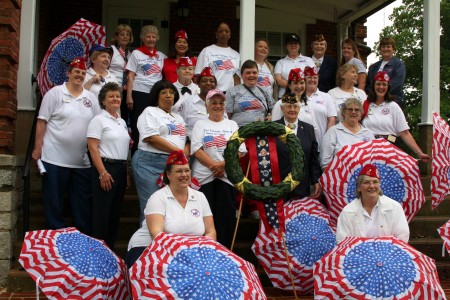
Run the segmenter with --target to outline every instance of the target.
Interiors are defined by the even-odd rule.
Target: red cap
[[[169,156],[167,160],[166,165],[183,165],[188,164],[188,161],[185,156],[182,150],[178,150],[176,151],[172,151]]]
[[[212,74],[212,69],[209,67],[205,67],[198,76],[199,77],[215,77],[213,73]]]
[[[180,30],[176,32],[174,37],[176,41],[177,40],[180,38],[182,38],[188,40],[187,32],[184,30]]]
[[[77,68],[82,70],[86,70],[86,64],[83,58],[82,57],[78,57],[74,59],[70,62],[69,68],[70,67]]]
[[[372,164],[368,164],[364,166],[360,172],[359,176],[364,175],[371,177],[375,177],[379,179],[380,179],[380,175],[378,170],[376,166]]]
[[[312,67],[306,66],[304,70],[304,74],[305,78],[307,76],[318,76],[318,71],[317,67]]]
[[[288,80],[291,81],[297,81],[304,80],[304,76],[303,71],[299,68],[294,68],[296,69],[291,69],[290,74],[289,72]]]
[[[180,59],[179,57],[178,67],[188,67],[195,66],[195,64],[196,62],[192,59],[188,57],[181,57]]]
[[[378,71],[380,72],[377,72],[374,78],[374,81],[388,82],[388,83],[390,82],[390,78],[387,72],[382,71]]]

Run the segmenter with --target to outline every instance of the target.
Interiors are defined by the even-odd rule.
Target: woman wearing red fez
[[[357,179],[356,186],[356,198],[344,207],[338,218],[336,238],[338,243],[347,237],[374,237],[393,236],[402,240],[408,243],[409,237],[409,230],[408,223],[401,204],[394,200],[384,195],[380,187],[380,178],[379,173],[375,165],[369,164],[363,167]]]
[[[364,126],[373,132],[376,138],[384,138],[393,143],[395,143],[397,138],[400,137],[407,146],[416,154],[418,158],[424,161],[430,161],[429,155],[423,153],[411,134],[406,119],[402,110],[399,105],[395,102],[395,98],[390,93],[390,77],[386,72],[380,71],[375,75],[373,84],[369,93],[368,98],[363,105],[364,111],[362,123]]]
[[[194,62],[194,67],[197,59],[191,55],[191,51],[189,50],[188,37],[188,33],[184,30],[180,30],[175,33],[173,47],[169,53],[169,55],[164,61],[163,71],[162,71],[164,78],[173,83],[177,82],[177,69],[179,61],[181,57],[190,57]]]
[[[189,187],[191,180],[191,171],[187,160],[183,152],[180,150],[171,152],[167,160],[163,175],[166,186],[152,194],[145,207],[145,219],[140,229],[136,231],[130,240],[126,260],[128,267],[131,267],[154,238],[161,232],[190,235],[202,236],[206,236],[216,240],[216,234],[213,217],[207,200],[204,194]]]
[[[136,150],[139,137],[139,132],[137,128],[137,120],[145,108],[149,106],[149,95],[152,88],[155,83],[162,79],[162,73],[163,63],[166,56],[155,48],[159,38],[158,28],[153,25],[147,25],[141,28],[140,37],[143,45],[133,51],[126,67],[128,71],[128,83],[126,103],[128,108],[131,112],[131,120],[132,138],[135,143],[132,149],[132,155]]]

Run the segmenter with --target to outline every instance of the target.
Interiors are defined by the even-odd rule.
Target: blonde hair
[[[118,41],[116,37],[123,31],[127,31],[130,35],[130,39],[129,44],[132,44],[134,40],[131,27],[129,25],[125,24],[120,24],[116,27],[114,36],[111,39],[110,43],[113,45],[117,45]]]
[[[157,27],[153,25],[146,25],[141,28],[140,38],[142,39],[146,35],[149,33],[155,33],[158,40],[159,40],[159,32]]]
[[[336,84],[339,88],[343,81],[343,75],[348,71],[353,68],[357,72],[358,70],[356,66],[352,64],[346,63],[339,68],[336,74]]]
[[[366,175],[361,175],[357,177],[355,193],[356,197],[357,198],[361,199],[361,192],[359,191],[358,190],[359,187],[365,179]],[[380,197],[381,195],[382,197],[383,193],[380,187],[379,193],[378,193]],[[381,185],[381,182],[380,183]]]

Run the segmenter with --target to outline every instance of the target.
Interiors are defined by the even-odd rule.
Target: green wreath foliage
[[[227,177],[244,196],[250,199],[261,201],[273,201],[284,197],[298,185],[303,177],[304,173],[304,154],[300,142],[292,130],[281,124],[274,122],[253,122],[242,127],[237,131],[233,135],[228,142],[224,154]],[[292,165],[292,170],[282,182],[266,187],[251,183],[244,175],[239,163],[238,150],[241,143],[253,136],[276,136],[286,144]]]

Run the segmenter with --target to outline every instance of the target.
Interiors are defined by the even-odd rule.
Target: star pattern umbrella
[[[302,294],[307,294],[313,292],[313,265],[318,260],[336,245],[336,241],[335,230],[329,225],[330,217],[327,211],[316,199],[308,198],[295,199],[286,203],[284,207],[286,230],[285,239],[287,254],[289,261],[289,266],[286,257],[285,248],[283,244],[282,236],[277,228],[267,231],[263,222],[261,223],[259,232],[252,247],[252,249],[266,272],[272,283],[276,287],[289,290],[293,289],[289,272],[289,267],[293,276],[296,291]]]
[[[444,248],[447,249],[447,250],[450,255],[450,219],[449,221],[439,228],[437,229],[439,234],[443,240],[444,241],[443,250],[442,256],[444,256]]]
[[[73,227],[64,229],[31,231],[26,234],[20,256],[19,261],[49,299],[129,299],[130,297],[126,265],[124,261],[118,257],[108,248],[104,242],[85,235]]]
[[[226,300],[239,299],[266,299],[265,295],[253,265],[234,254],[222,245],[207,237],[177,235],[163,232],[156,237],[132,267],[129,272],[132,285],[133,299],[222,299]]]
[[[89,49],[95,44],[105,44],[106,40],[105,28],[82,18],[74,24],[52,41],[49,48],[46,53],[42,62],[37,78],[38,86],[43,96],[48,90],[57,85],[60,85],[67,80],[66,72],[71,61],[77,57],[84,57],[87,61]]]
[[[430,299],[446,299],[445,294],[440,284],[434,260],[416,250],[405,242],[393,237],[371,238],[348,237],[315,264],[314,269],[314,287],[315,299]]]
[[[336,155],[333,160],[327,167],[321,177],[320,182],[323,188],[333,223],[337,222],[337,218],[344,207],[354,199],[356,198],[356,180],[363,166],[370,163],[376,165],[380,173],[381,189],[385,195],[401,203],[408,221],[408,222],[414,217],[425,201],[418,165],[415,159],[400,149],[384,139],[375,139],[375,140],[344,146]]]
[[[433,113],[433,131],[432,154],[432,164],[431,185],[432,207],[433,209],[437,207],[447,195],[450,195],[450,127],[437,113]]]

